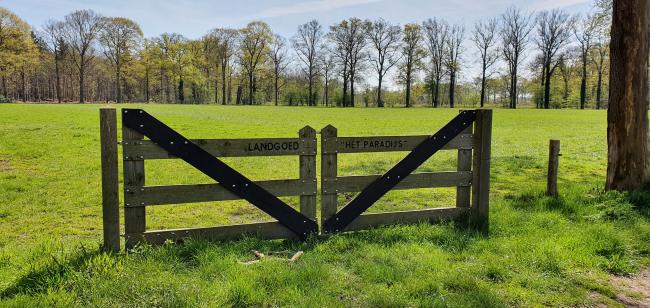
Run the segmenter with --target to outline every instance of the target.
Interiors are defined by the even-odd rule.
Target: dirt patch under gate
[[[637,275],[630,277],[623,277],[613,276],[611,279],[612,284],[620,290],[616,297],[616,300],[627,307],[650,307],[650,269],[644,269]]]

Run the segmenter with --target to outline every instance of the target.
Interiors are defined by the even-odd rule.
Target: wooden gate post
[[[100,108],[100,133],[101,155],[102,185],[102,203],[103,225],[103,248],[108,251],[112,251],[116,252],[120,250],[119,199],[119,185],[118,162],[116,110],[113,108]]]
[[[478,111],[474,127],[474,144],[473,167],[472,190],[472,200],[470,222],[474,228],[486,234],[489,229],[489,203],[490,181],[491,136],[492,128],[492,110],[486,109],[482,109]]]
[[[457,157],[457,171],[464,171],[471,172],[472,166],[472,149],[459,149]],[[456,207],[463,208],[470,208],[471,202],[471,186],[457,186],[456,197]],[[471,125],[460,134],[470,134],[474,131]],[[468,215],[463,218],[466,220],[458,220],[466,224],[470,220]],[[463,110],[459,111],[462,112]]]
[[[337,191],[327,187],[336,187],[333,185],[327,185],[336,181],[337,175],[337,130],[333,125],[329,125],[321,130],[321,204],[321,227],[324,225],[325,221],[336,214],[337,210]]]
[[[300,212],[310,219],[316,221],[316,208],[317,186],[316,163],[316,130],[309,126],[307,126],[299,131],[299,137],[302,138],[301,143],[306,152],[302,152],[299,157],[299,172],[301,182],[305,183],[309,183],[309,191],[303,191],[300,197]]]
[[[129,196],[136,190],[141,190],[145,183],[145,175],[144,160],[138,157],[130,157],[124,156],[123,168],[124,184],[124,200],[125,204],[124,213],[125,235],[125,248],[130,249],[143,240],[143,234],[146,230],[146,210],[145,206],[131,207]],[[145,137],[141,134],[123,125],[122,128],[123,144],[141,142]],[[127,112],[125,109],[123,112]]]
[[[549,160],[548,164],[547,187],[547,196],[557,196],[558,192],[557,181],[559,164],[560,148],[560,140],[550,140],[549,147]]]

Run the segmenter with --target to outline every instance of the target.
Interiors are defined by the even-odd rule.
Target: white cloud
[[[565,7],[582,4],[589,2],[591,0],[541,0],[531,5],[530,8],[533,10],[541,10],[557,8]]]
[[[342,8],[372,3],[382,1],[380,0],[317,0],[315,1],[311,1],[301,2],[285,6],[274,7],[260,11],[259,13],[243,17],[241,19],[251,20],[277,17],[300,14],[313,13],[319,12],[320,13]]]

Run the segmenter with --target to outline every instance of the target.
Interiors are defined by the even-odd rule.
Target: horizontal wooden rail
[[[166,240],[176,241],[188,238],[198,238],[206,240],[227,240],[240,238],[246,236],[254,236],[263,239],[297,239],[298,237],[290,230],[278,222],[264,222],[260,223],[255,223],[198,228],[178,229],[154,230],[136,234],[125,234],[126,239],[132,238],[135,240],[143,240],[148,243],[154,245],[158,245],[163,244]]]
[[[469,208],[449,207],[444,208],[439,208],[405,211],[401,211],[381,213],[375,213],[363,214],[353,221],[345,230],[348,231],[353,231],[367,229],[371,227],[385,225],[401,223],[438,222],[436,221],[454,220],[468,214]]]
[[[187,184],[183,185],[167,185],[135,187],[125,187],[125,207],[138,207],[156,205],[220,201],[241,199],[240,197],[230,192],[220,184]],[[316,194],[316,179],[310,180],[291,179],[287,180],[277,180],[257,181],[256,183],[276,196],[288,196],[311,195]]]
[[[396,186],[392,189],[398,190],[420,188],[458,187],[459,186],[470,186],[472,177],[471,171],[462,171],[460,172],[431,172],[415,173],[411,174]],[[362,176],[349,176],[333,178],[324,178],[322,184],[323,193],[335,193],[356,192],[361,191],[371,183],[383,175],[364,175]]]
[[[198,145],[211,154],[217,157],[240,157],[263,156],[316,155],[316,147],[317,141],[313,138],[263,138],[259,139],[195,139],[190,141]],[[124,160],[163,159],[171,159],[176,158],[150,140],[125,140],[122,142],[123,148],[123,156]]]
[[[327,143],[327,146],[323,150],[323,154],[334,153],[355,153],[378,152],[410,151],[430,136],[426,135],[420,136],[384,136],[362,137],[340,137],[336,138],[336,143],[335,147],[329,146],[334,144],[333,142]],[[461,134],[445,145],[441,150],[466,149],[472,149],[473,145],[473,134]],[[322,142],[327,142],[326,137]]]

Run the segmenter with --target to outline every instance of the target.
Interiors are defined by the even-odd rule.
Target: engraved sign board
[[[219,157],[271,156],[304,155],[316,155],[316,139],[306,138],[266,138],[262,139],[197,139],[191,141],[214,156]],[[128,140],[123,143],[124,149],[124,159],[169,159],[176,158],[150,140],[144,140],[131,143]]]
[[[336,150],[330,149],[326,149],[328,153],[333,150],[339,153],[352,153],[375,152],[406,151],[410,151],[429,137],[427,134],[422,136],[389,136],[367,137],[337,137]],[[473,143],[471,134],[461,134],[452,139],[449,143],[444,146],[443,149],[471,149]]]

